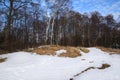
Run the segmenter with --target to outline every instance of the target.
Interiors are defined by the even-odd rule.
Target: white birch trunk
[[[54,22],[55,20],[53,16],[52,26],[51,35],[51,45],[53,45],[53,33],[54,29],[53,31],[54,27]]]
[[[47,44],[48,39],[48,35],[50,24],[51,18],[49,18],[49,21],[47,23],[46,32],[45,43]]]

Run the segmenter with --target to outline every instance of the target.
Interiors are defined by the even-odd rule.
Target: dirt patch
[[[112,54],[120,54],[120,49],[107,48],[103,47],[96,47],[98,48],[105,52]]]
[[[55,50],[56,51],[63,49],[67,51],[66,53],[62,53],[59,55],[57,56],[62,57],[69,57],[73,58],[76,57],[81,56],[79,49],[75,48],[76,47],[71,47],[67,46],[67,47],[62,46],[58,46],[52,45],[54,46],[47,45],[46,46],[42,46],[38,48],[36,48],[32,50],[31,51],[31,52],[36,53],[42,55],[54,55],[52,56],[56,55],[56,54]]]
[[[97,68],[100,69],[105,69],[111,66],[108,64],[102,64],[102,66]]]
[[[87,59],[81,59],[83,61]]]
[[[89,63],[94,63],[94,61],[89,61]]]
[[[0,58],[0,63],[5,62],[7,58]]]

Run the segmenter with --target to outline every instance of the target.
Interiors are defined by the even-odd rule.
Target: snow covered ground
[[[16,53],[0,55],[1,58],[7,57],[7,58],[6,62],[0,63],[0,80],[70,80],[70,78],[73,78],[75,80],[120,80],[120,55],[114,54],[115,55],[110,55],[98,49],[94,48],[87,48],[91,51],[90,52],[85,54],[85,53],[82,52],[82,56],[75,58],[68,58],[53,56],[43,55],[39,55],[26,52],[16,52]],[[90,67],[99,67],[103,64],[110,64],[111,66],[105,69],[91,69],[75,77],[73,76],[75,75],[86,69]],[[59,52],[58,53],[59,55]]]

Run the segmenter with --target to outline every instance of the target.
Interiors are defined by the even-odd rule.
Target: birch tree
[[[67,11],[67,10],[69,7],[70,2],[69,4],[70,0],[45,0],[46,6],[45,4],[46,10],[47,21],[46,34],[46,40],[45,38],[46,44],[48,39],[48,34],[50,26],[51,26],[51,30],[49,31],[51,31],[50,38],[50,44],[52,45],[54,40],[53,39],[54,33],[53,35],[54,30],[54,26],[55,22],[54,24],[55,20],[55,19],[58,15],[58,13],[62,13],[66,11]],[[51,24],[49,23],[51,22]],[[53,21],[51,21],[51,20],[52,20]]]

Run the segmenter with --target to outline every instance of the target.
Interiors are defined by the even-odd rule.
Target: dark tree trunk
[[[5,29],[5,43],[6,49],[11,51],[12,49],[10,38],[11,26],[12,18],[13,6],[13,0],[10,0],[10,3],[8,4],[10,4],[8,18],[7,17],[8,21],[8,22]]]

